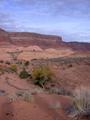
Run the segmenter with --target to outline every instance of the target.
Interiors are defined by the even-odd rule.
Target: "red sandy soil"
[[[10,101],[6,96],[0,97],[0,120],[71,120],[66,114],[64,110],[65,108],[69,107],[72,103],[71,98],[64,96],[57,95],[45,93],[46,92],[43,92],[39,93],[32,95],[33,99],[29,102],[24,101],[21,99],[17,98],[13,101]],[[56,77],[59,79],[56,79],[58,83],[58,85],[64,86],[66,88],[73,88],[76,86],[80,87],[81,84],[85,86],[90,86],[90,66],[84,63],[85,62],[80,62],[79,64],[75,63],[72,64],[72,67],[68,68],[68,65],[60,66],[59,65],[57,66],[52,64],[52,67],[55,72],[56,72]],[[0,88],[1,90],[5,90],[8,95],[10,96],[10,95],[14,97],[14,96],[18,89],[12,86],[12,85],[16,86],[20,89],[25,89],[34,90],[35,88],[39,89],[31,83],[29,83],[25,80],[20,79],[15,73],[5,73],[0,76]],[[10,86],[7,82],[7,78],[10,84]],[[84,118],[83,120],[85,120]]]
[[[0,120],[61,120],[69,120],[65,114],[62,108],[68,106],[70,103],[70,99],[67,97],[60,96],[56,95],[52,95],[41,93],[43,94],[39,94],[33,95],[33,100],[30,102],[26,102],[22,100],[18,99],[12,102],[10,102],[8,98],[4,96],[5,97],[0,97]],[[27,84],[29,83],[25,81],[27,80],[22,80],[14,74],[8,74],[8,73],[1,76],[0,77],[0,88],[1,90],[5,90],[8,95],[15,95],[15,92],[18,90],[12,86],[8,85],[6,79],[7,81],[7,77],[9,78],[9,82],[15,86],[22,89],[27,89],[31,90],[37,87],[31,84]],[[56,109],[55,107],[56,105]]]
[[[32,84],[30,84],[25,80],[20,79],[16,74],[14,74],[10,73],[12,74],[8,73],[10,74],[6,73],[5,74],[0,76],[0,88],[1,90],[5,90],[7,94],[12,95],[14,95],[17,90],[31,90],[35,88],[36,87]]]
[[[54,66],[54,72],[55,70],[57,80],[60,85],[65,87],[68,88],[66,87],[71,88],[72,88],[72,89],[79,86],[79,87],[82,86],[86,86],[90,87],[90,65],[86,65],[83,63],[78,63],[80,64],[74,63],[73,63],[71,68],[68,67],[68,65],[63,65],[62,67],[60,66],[59,65],[57,69],[57,67],[55,68]]]
[[[62,111],[62,106],[64,105],[70,104],[69,98],[67,96],[66,98],[62,96],[52,95],[43,94],[39,94],[39,95],[34,96],[34,101],[29,103],[24,101],[18,100],[17,100],[13,102],[9,102],[6,97],[0,97],[0,120],[71,120],[67,118],[65,114],[63,110]],[[60,106],[61,104],[63,105],[59,107],[57,108],[52,108],[58,103],[60,103]]]

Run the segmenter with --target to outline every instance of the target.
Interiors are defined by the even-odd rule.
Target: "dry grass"
[[[80,88],[75,90],[74,95],[73,93],[74,101],[73,105],[74,109],[73,114],[71,114],[72,118],[78,118],[76,119],[84,117],[90,117],[90,89],[87,87],[82,87]]]

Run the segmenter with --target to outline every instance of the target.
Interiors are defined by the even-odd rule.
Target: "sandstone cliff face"
[[[13,44],[22,46],[23,44],[23,46],[36,45],[41,47],[42,48],[61,48],[65,49],[66,48],[70,48],[77,51],[90,51],[90,43],[86,43],[74,42],[68,42],[68,43],[63,41],[62,38],[63,37],[52,35],[45,35],[34,33],[20,32],[21,33],[16,32],[12,32],[14,33],[9,33],[9,35],[11,39]]]
[[[61,48],[65,49],[66,48],[70,48],[77,51],[90,51],[90,43],[86,43],[72,42],[66,42],[62,41],[62,37],[53,35],[44,35],[35,33],[23,32],[7,32],[1,29],[0,30],[0,45],[7,45],[11,44],[21,46],[28,46],[32,45],[30,46],[36,45],[42,48],[58,48],[62,49]]]
[[[24,33],[9,33],[10,37],[12,40],[13,44],[20,45],[28,46],[29,45],[37,45],[43,48],[44,48],[55,47],[53,48],[57,47],[61,47],[59,46],[62,42],[63,44],[62,38],[57,36],[48,35],[44,35],[35,33],[28,33],[22,32]]]

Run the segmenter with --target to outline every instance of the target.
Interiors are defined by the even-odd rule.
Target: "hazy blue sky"
[[[90,0],[0,0],[0,27],[7,29],[5,30],[14,31],[28,31],[49,34],[55,34],[63,36],[64,40],[69,41],[75,41],[90,42]]]

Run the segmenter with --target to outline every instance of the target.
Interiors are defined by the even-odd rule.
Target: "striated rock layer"
[[[23,32],[19,33],[15,32],[17,33],[13,32],[15,33],[9,33],[10,37],[12,40],[13,44],[18,45],[22,45],[26,46],[31,45],[36,45],[41,47],[42,48],[47,48],[52,47],[56,48],[60,46],[60,44],[64,43],[63,42],[61,37],[50,35],[45,35],[34,33],[29,33]]]
[[[34,33],[26,32],[7,32],[1,29],[0,30],[0,45],[10,45],[8,44],[19,46],[35,46],[35,45],[45,49],[48,48],[52,48],[63,49],[68,48],[72,49],[76,51],[90,51],[90,43],[86,43],[74,42],[64,42],[62,39],[62,37],[53,35],[46,35]]]

